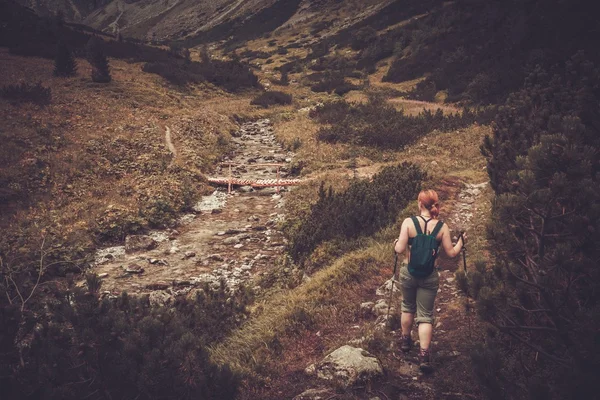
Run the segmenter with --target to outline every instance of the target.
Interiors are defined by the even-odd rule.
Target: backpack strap
[[[411,218],[414,224],[417,234],[418,235],[424,234],[423,233],[423,231],[422,231],[418,220],[416,216],[412,216]]]
[[[427,226],[428,222],[429,222],[433,219],[431,218],[427,220],[422,216],[418,216],[422,219],[423,219],[424,223],[424,227],[423,232],[425,234],[427,234]]]
[[[436,237],[437,237],[437,235],[443,226],[444,224],[444,222],[440,220],[436,225],[434,229],[431,233],[431,236]]]

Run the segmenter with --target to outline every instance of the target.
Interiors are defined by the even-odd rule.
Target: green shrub
[[[489,123],[494,113],[494,109],[475,112],[465,108],[462,113],[446,115],[439,109],[435,112],[425,110],[417,116],[408,116],[397,110],[383,99],[373,97],[367,104],[350,104],[346,102],[331,102],[311,112],[309,115],[320,122],[331,126],[320,128],[317,134],[317,139],[328,142],[342,142],[382,148],[400,149],[436,129],[442,131],[456,130],[470,125],[476,122],[484,124]]]
[[[277,91],[267,91],[258,96],[251,101],[251,105],[258,105],[264,108],[267,108],[274,105],[287,105],[292,103],[292,95],[283,92]]]
[[[104,49],[104,42],[96,37],[92,37],[86,46],[87,57],[92,67],[92,81],[100,83],[107,83],[111,81],[110,68]]]
[[[336,71],[337,72],[326,72],[319,75],[322,78],[311,86],[311,90],[315,92],[327,92],[329,93],[334,92],[339,95],[342,95],[346,93],[351,90],[355,90],[360,89],[360,87],[346,82],[344,74],[340,72]]]
[[[75,76],[77,71],[77,64],[73,55],[70,49],[63,43],[59,43],[57,48],[54,66],[54,70],[53,75],[60,77],[68,77]]]
[[[489,269],[477,268],[482,277],[473,282],[474,292],[480,286],[476,305],[480,316],[497,329],[503,370],[514,370],[514,374],[503,379],[514,398],[522,398],[523,389],[530,399],[541,393],[551,393],[550,399],[585,397],[600,390],[596,372],[600,366],[600,345],[598,333],[600,328],[600,271],[598,267],[600,256],[600,190],[598,153],[600,149],[598,130],[600,93],[600,72],[579,52],[567,62],[548,71],[538,65],[529,74],[522,89],[510,95],[495,121],[493,135],[485,139],[482,150],[488,161],[488,173],[496,194],[488,231],[494,263]]]
[[[10,372],[2,377],[5,384],[3,394],[9,398],[38,398],[43,395],[49,398],[76,399],[88,398],[99,399],[107,398],[120,399],[142,398],[147,399],[233,399],[237,392],[240,379],[226,366],[215,365],[208,356],[207,346],[219,340],[241,321],[240,315],[244,315],[244,298],[242,294],[232,296],[221,291],[213,294],[208,290],[194,300],[178,299],[172,309],[150,306],[147,297],[131,297],[124,294],[113,300],[105,299],[100,301],[96,295],[77,288],[65,292],[57,291],[52,301],[48,303],[44,313],[52,316],[52,322],[40,319],[35,329],[26,323],[21,326],[31,333],[26,345],[21,348],[20,359],[6,355],[16,354],[16,343],[3,343],[2,362],[9,361]],[[12,332],[12,326],[19,326],[20,317],[35,324],[34,316],[28,314],[4,321],[3,328],[7,334]],[[17,342],[23,339],[13,332],[11,338]]]
[[[48,105],[51,101],[51,89],[45,87],[39,82],[34,85],[23,82],[15,85],[9,85],[3,86],[0,90],[0,96],[17,103],[29,102],[40,105]]]
[[[247,66],[235,60],[229,61],[214,60],[206,59],[202,62],[189,62],[185,60],[176,59],[172,59],[168,61],[147,62],[141,69],[145,72],[154,73],[161,76],[171,83],[179,86],[183,86],[189,83],[197,83],[206,81],[232,92],[237,92],[249,88],[258,88],[260,85],[256,76]]]
[[[310,211],[301,221],[299,225],[287,230],[286,234],[289,240],[289,251],[294,260],[303,262],[320,243],[338,238],[343,239],[351,239],[370,235],[396,220],[398,212],[417,196],[421,183],[425,176],[417,166],[407,163],[398,166],[385,168],[370,181],[354,181],[345,192],[336,193],[330,188],[327,192],[322,184],[319,193],[319,198]]]

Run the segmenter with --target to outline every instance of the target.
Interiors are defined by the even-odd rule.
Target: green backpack
[[[411,275],[417,278],[424,278],[430,275],[434,269],[435,260],[438,254],[439,246],[436,237],[443,225],[443,221],[438,221],[433,231],[429,234],[427,234],[427,223],[432,219],[426,220],[422,216],[421,218],[425,221],[424,234],[416,217],[411,218],[414,223],[417,232],[417,236],[413,238],[410,253],[410,260],[408,265],[408,269]]]

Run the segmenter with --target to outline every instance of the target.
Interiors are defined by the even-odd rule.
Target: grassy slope
[[[11,162],[2,164],[2,177],[17,182],[23,165],[35,165],[34,173],[43,174],[43,181],[24,189],[17,184],[10,186],[0,222],[13,236],[12,240],[24,235],[39,236],[43,231],[53,238],[53,243],[83,249],[93,247],[99,238],[118,241],[122,239],[128,225],[145,227],[167,220],[207,189],[203,175],[226,150],[229,134],[234,128],[229,110],[217,105],[230,96],[215,89],[201,86],[185,91],[170,87],[158,76],[141,72],[141,65],[111,59],[113,81],[105,85],[91,83],[89,64],[80,58],[78,76],[67,79],[52,77],[53,62],[45,59],[16,57],[2,50],[0,56],[4,72],[0,78],[0,86],[21,81],[33,83],[39,80],[52,89],[53,103],[43,108],[28,104],[14,105],[0,99],[0,131],[5,142],[3,159],[12,158]],[[178,156],[175,160],[165,144],[165,126],[170,126]],[[21,232],[25,227],[31,227],[29,232]],[[247,105],[250,96],[241,101]],[[22,245],[29,240],[24,236]]]

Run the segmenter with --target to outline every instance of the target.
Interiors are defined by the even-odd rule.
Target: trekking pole
[[[466,308],[468,327],[469,338],[471,341],[471,329],[470,306],[470,302],[469,295],[468,284],[467,282],[466,304]],[[466,256],[466,250],[467,250],[464,244],[464,238],[463,236],[464,232],[461,232],[460,237],[459,239],[463,241],[462,253],[463,259],[463,267],[465,275],[465,279],[467,277],[468,273],[467,269]]]
[[[462,250],[463,260],[463,265],[465,276],[468,274],[467,268],[466,257],[466,247],[464,243],[464,238],[463,236],[464,232],[461,232],[460,237],[459,235],[459,240],[462,240],[463,242]]]
[[[388,303],[388,307],[386,319],[386,320],[389,325],[389,318],[390,312],[393,296],[394,289],[394,285],[396,278],[397,267],[398,259],[398,254],[397,254],[394,249],[395,257],[394,267],[393,271],[392,282],[389,301]]]

